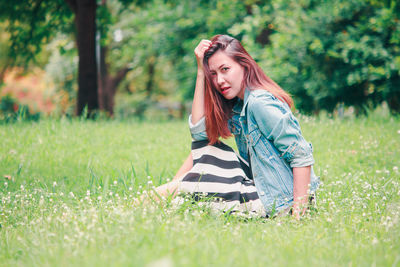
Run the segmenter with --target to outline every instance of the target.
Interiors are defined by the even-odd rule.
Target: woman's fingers
[[[195,49],[194,52],[198,60],[202,60],[204,56],[204,52],[211,46],[212,42],[210,40],[206,40],[205,39],[201,40]]]

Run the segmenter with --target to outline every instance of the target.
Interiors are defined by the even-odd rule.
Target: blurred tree
[[[182,102],[191,96],[194,86],[196,66],[193,51],[198,42],[203,38],[210,38],[214,33],[208,34],[208,20],[224,15],[228,19],[217,21],[220,28],[224,28],[224,32],[236,18],[235,6],[239,6],[240,1],[231,1],[230,9],[223,10],[224,6],[218,7],[222,1],[167,1],[155,0],[145,6],[139,7],[135,4],[118,12],[114,12],[118,18],[108,33],[120,36],[119,41],[114,38],[106,38],[114,41],[109,44],[109,54],[110,69],[122,68],[128,64],[134,69],[133,75],[138,75],[135,87],[135,91],[140,91],[143,96],[141,100],[137,105],[137,115],[142,116],[148,106],[158,99],[160,95],[167,94],[172,98],[178,99]],[[219,9],[219,13],[210,12],[210,9]],[[227,7],[228,1],[223,1]],[[238,9],[242,14],[244,9]]]
[[[91,79],[90,89],[97,82],[97,89],[90,98],[98,101],[97,106],[112,115],[114,111],[114,98],[119,85],[140,96],[137,107],[137,113],[142,115],[145,109],[164,95],[183,101],[192,98],[196,72],[196,66],[193,50],[199,41],[217,34],[229,33],[243,42],[246,48],[270,76],[293,95],[300,110],[311,113],[324,109],[331,112],[340,104],[354,106],[361,114],[366,107],[372,107],[386,100],[393,113],[400,112],[400,55],[399,1],[353,0],[301,0],[297,1],[283,0],[264,1],[254,0],[212,0],[196,1],[154,0],[150,1],[120,0],[95,1],[59,0],[50,1],[30,0],[30,5],[17,0],[12,3],[3,0],[0,7],[0,16],[8,30],[11,44],[9,53],[12,59],[23,61],[36,55],[42,46],[58,32],[70,34],[76,32],[78,49],[80,30],[71,26],[80,24],[78,5],[91,14],[81,20],[94,18],[95,27],[86,27],[90,36],[85,36],[83,45],[91,52],[80,56],[80,60],[87,60],[88,67],[83,71],[79,70],[79,80]],[[79,81],[78,106],[82,107],[79,97],[87,104],[89,100],[79,95],[83,87]],[[96,62],[95,51],[97,51],[98,68],[93,71]],[[99,45],[96,50],[94,46],[96,33]],[[95,5],[95,14],[91,8]],[[69,75],[71,81],[76,78]]]
[[[57,108],[55,112],[59,114],[64,114],[73,115],[76,111],[76,97],[78,85],[77,83],[78,65],[78,60],[79,60],[76,49],[76,42],[74,41],[72,36],[62,33],[58,33],[46,47],[50,54],[47,63],[44,68],[46,74],[45,78],[49,81],[49,85],[54,87],[52,91],[58,92],[60,98],[58,99]]]
[[[10,35],[10,45],[8,66],[19,64],[25,65],[30,61],[35,61],[37,55],[45,44],[58,32],[75,33],[79,57],[78,72],[77,114],[81,115],[85,106],[87,106],[89,116],[99,108],[98,87],[98,77],[96,57],[96,13],[98,5],[96,0],[56,0],[52,1],[34,0],[25,1],[21,0],[13,1],[2,1],[0,7],[0,18],[8,23],[7,30]],[[135,1],[121,0],[122,3],[127,4]],[[107,1],[103,0],[102,5]],[[143,3],[140,0],[136,3]],[[74,30],[72,25],[76,25]]]
[[[8,66],[9,66],[9,56],[8,58],[10,44],[9,43],[9,36],[7,32],[5,30],[5,23],[3,22],[4,23],[0,23],[0,86],[2,85],[4,81],[4,77]]]
[[[196,73],[196,63],[193,50],[201,39],[210,39],[214,34],[226,33],[233,23],[240,21],[246,14],[246,5],[241,1],[168,1],[154,0],[139,12],[135,6],[125,9],[120,15],[119,21],[113,25],[114,31],[120,30],[123,37],[119,43],[114,43],[110,55],[112,62],[116,65],[126,64],[128,59],[137,68],[143,68],[144,73],[147,77],[142,89],[148,92],[156,90],[163,91],[168,89],[159,87],[160,83],[153,79],[157,72],[167,72],[165,77],[179,86],[174,93],[181,96],[181,101],[192,98]],[[172,70],[168,68],[163,68],[161,64],[172,66]],[[146,93],[147,97],[151,95]]]
[[[393,113],[400,113],[400,6],[398,1],[352,0],[318,1],[302,0],[297,2],[285,0],[276,0],[259,7],[254,7],[252,17],[242,23],[235,26],[230,30],[236,34],[242,34],[244,39],[249,41],[252,46],[252,50],[258,50],[258,58],[263,66],[272,77],[296,98],[297,107],[301,110],[307,112],[318,112],[321,108],[332,112],[337,105],[342,103],[348,106],[355,106],[357,113],[365,113],[368,107],[373,107],[385,100]],[[267,28],[272,30],[267,41],[271,44],[264,47],[257,45],[255,35]]]
[[[65,32],[69,33],[73,32],[73,15],[71,11],[63,0],[47,1],[33,0],[25,1],[18,0],[14,1],[0,1],[0,19],[3,21],[4,29],[7,35],[7,53],[3,54],[2,67],[3,70],[16,66],[24,67],[26,70],[29,65],[34,65],[43,66],[46,64],[48,53],[42,49],[53,37],[58,32]]]

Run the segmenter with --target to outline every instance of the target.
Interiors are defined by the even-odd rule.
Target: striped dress
[[[232,148],[223,143],[219,143],[212,145],[208,145],[208,140],[202,141],[192,141],[193,168],[189,172],[185,174],[179,186],[178,190],[180,193],[191,194],[196,201],[206,196],[207,202],[213,210],[235,212],[233,213],[261,216],[266,216],[264,207],[257,193],[248,163],[238,155],[235,152]]]

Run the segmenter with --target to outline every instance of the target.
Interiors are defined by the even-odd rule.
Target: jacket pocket
[[[261,134],[259,130],[257,129],[255,129],[249,133],[248,138],[249,145],[254,146],[257,144],[261,136]]]

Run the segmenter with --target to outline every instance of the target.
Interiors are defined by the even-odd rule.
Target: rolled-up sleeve
[[[264,96],[258,96],[251,105],[250,114],[255,120],[260,131],[268,140],[270,140],[280,153],[281,157],[287,161],[291,167],[303,167],[313,165],[314,161],[311,144],[306,141],[302,135],[299,123],[288,108],[284,107],[282,102],[275,98],[263,95]]]
[[[193,140],[198,141],[206,140],[209,138],[207,137],[206,128],[205,117],[203,117],[195,124],[192,123],[192,116],[190,113],[188,121],[190,132]]]

